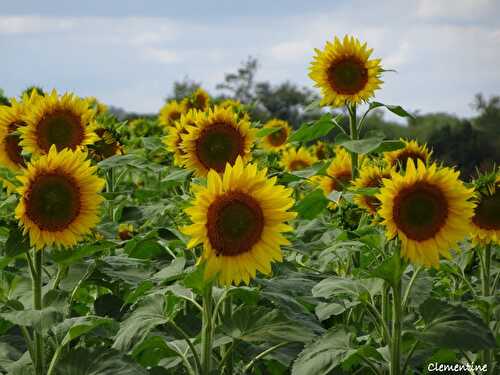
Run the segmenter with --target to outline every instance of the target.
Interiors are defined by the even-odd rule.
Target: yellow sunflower
[[[26,126],[20,127],[21,139],[20,144],[24,150],[36,156],[47,154],[54,144],[59,152],[65,148],[69,148],[73,150],[91,144],[99,139],[94,131],[97,125],[94,120],[95,112],[88,108],[88,103],[83,99],[79,98],[69,92],[60,97],[54,89],[51,93],[45,96],[39,96],[24,116]]]
[[[403,168],[405,167],[408,159],[412,159],[416,164],[418,160],[420,160],[427,165],[430,160],[432,152],[428,150],[426,145],[419,145],[416,141],[412,140],[408,141],[403,139],[399,139],[405,143],[405,147],[401,149],[389,152],[384,152],[384,158],[390,167]]]
[[[500,176],[497,175],[494,181],[481,188],[479,186],[476,190],[475,198],[476,206],[474,211],[474,215],[471,220],[472,238],[475,244],[485,245],[491,243],[500,243]]]
[[[404,175],[393,171],[390,179],[384,179],[380,193],[375,196],[382,202],[378,213],[383,219],[383,223],[386,227],[386,235],[390,240],[397,235],[401,241],[401,254],[414,263],[439,268],[439,256],[450,257],[449,249],[453,247],[469,233],[470,229],[469,223],[474,211],[474,203],[470,201],[473,196],[473,189],[467,189],[458,178],[459,173],[449,168],[439,168],[434,164],[427,166],[419,159],[417,167],[412,159],[408,159]]]
[[[93,144],[89,146],[91,156],[93,160],[100,161],[111,157],[115,155],[123,155],[123,148],[118,139],[118,135],[111,130],[100,127],[95,130],[96,134],[100,139]]]
[[[359,176],[353,183],[354,188],[380,188],[383,184],[383,178],[390,179],[391,175],[391,168],[383,168],[377,165],[365,165],[360,170]],[[377,197],[359,194],[354,197],[354,202],[360,207],[365,209],[373,215],[375,215],[380,205],[380,202]]]
[[[324,50],[315,49],[316,54],[310,68],[309,77],[316,83],[315,86],[320,88],[323,97],[320,104],[338,107],[351,103],[354,104],[367,101],[374,95],[374,91],[379,88],[381,83],[380,77],[382,70],[380,63],[380,59],[369,59],[373,49],[368,49],[367,44],[363,44],[357,39],[346,35],[342,41],[335,37],[334,41],[326,43]]]
[[[208,109],[210,101],[210,97],[208,93],[204,90],[202,88],[198,88],[191,96],[185,99],[186,111],[193,109],[201,111],[204,111]]]
[[[316,142],[311,148],[311,151],[314,156],[319,160],[327,159],[328,157],[329,152],[328,147],[324,142],[320,141]]]
[[[257,270],[267,275],[271,273],[271,262],[282,260],[280,246],[290,244],[282,233],[293,229],[284,222],[294,218],[296,213],[287,211],[295,203],[291,197],[292,190],[276,184],[276,177],[268,178],[266,169],[259,169],[253,164],[244,165],[242,158],[238,157],[233,167],[227,164],[222,177],[213,170],[208,173],[207,186],[194,185],[195,198],[191,207],[185,210],[194,224],[183,228],[182,232],[191,237],[188,249],[203,243],[203,253],[200,261],[205,262],[205,279],[212,279],[216,274],[221,285],[238,284],[242,281],[248,284],[251,279],[255,278]]]
[[[5,166],[12,171],[15,172],[19,171],[22,167],[25,167],[25,161],[22,155],[22,148],[20,144],[21,139],[19,133],[19,128],[26,125],[23,119],[26,107],[24,103],[16,101],[16,99],[11,99],[11,106],[0,106],[0,164]]]
[[[250,127],[249,121],[244,118],[240,120],[237,116],[231,109],[224,109],[217,106],[203,113],[198,113],[195,122],[197,126],[187,126],[188,133],[183,135],[181,146],[185,153],[182,157],[185,167],[195,171],[196,175],[200,177],[205,177],[210,169],[214,169],[217,173],[222,173],[227,163],[233,165],[239,155],[245,162],[251,158],[251,150],[255,137],[255,130]]]
[[[133,238],[134,232],[134,228],[133,224],[129,223],[120,223],[118,229],[118,237],[123,241]]]
[[[163,143],[165,144],[167,151],[173,153],[174,157],[174,163],[177,165],[182,167],[184,164],[182,157],[186,154],[182,147],[182,136],[188,133],[188,126],[196,126],[196,120],[198,111],[194,110],[191,110],[187,113],[182,115],[179,121],[176,122],[174,126],[170,127],[167,135],[163,139]]]
[[[186,112],[186,103],[184,102],[179,103],[178,101],[173,100],[166,103],[161,109],[158,118],[159,124],[166,126],[172,126],[175,122],[179,120],[182,114]]]
[[[72,247],[87,234],[91,233],[91,229],[99,222],[99,207],[103,199],[99,194],[104,185],[104,180],[96,176],[96,167],[92,167],[87,159],[87,153],[80,150],[73,151],[68,149],[58,152],[55,146],[52,146],[47,154],[29,163],[22,176],[17,176],[23,185],[17,190],[21,196],[20,201],[15,211],[15,215],[24,229],[24,233],[29,233],[31,245],[38,249],[53,245],[57,247]]]
[[[285,170],[290,171],[295,171],[307,168],[313,165],[317,160],[305,147],[301,147],[298,149],[294,148],[290,148],[284,151],[281,156],[280,164]]]
[[[350,183],[352,178],[352,164],[350,155],[344,148],[338,147],[336,149],[336,154],[326,171],[327,176],[321,176],[320,185],[326,195],[327,195],[334,191],[342,191],[346,185]]]
[[[89,96],[91,97],[87,97],[84,99],[88,104],[89,108],[95,110],[96,114],[99,115],[107,112],[108,110],[108,106],[101,102],[95,97],[93,96]]]
[[[266,136],[261,139],[263,147],[268,150],[273,151],[278,151],[286,147],[288,137],[290,133],[290,128],[287,121],[276,119],[272,119],[266,123],[263,127],[265,129],[273,129],[277,128],[278,130]]]

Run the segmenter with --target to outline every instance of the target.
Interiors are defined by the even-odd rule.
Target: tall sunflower
[[[95,175],[96,167],[92,167],[87,159],[87,153],[80,150],[74,151],[67,149],[57,153],[56,146],[52,146],[47,154],[29,163],[22,176],[17,177],[23,185],[17,190],[21,196],[20,201],[15,211],[15,215],[24,229],[24,233],[29,233],[31,245],[38,249],[48,246],[67,247],[73,246],[87,234],[91,233],[91,229],[99,222],[99,207],[103,199],[99,194],[104,185],[104,180]]]
[[[496,174],[491,174],[480,181],[476,182],[475,197],[476,206],[474,211],[474,215],[471,220],[472,236],[473,241],[477,244],[500,243],[500,177],[497,172]]]
[[[192,207],[186,209],[186,213],[190,216],[193,224],[183,228],[182,232],[191,237],[188,248],[192,248],[199,244],[203,244],[203,252],[201,260],[205,262],[205,279],[212,279],[216,274],[221,285],[240,284],[243,280],[247,285],[256,275],[256,270],[266,274],[271,274],[271,262],[283,260],[280,247],[289,243],[282,233],[293,229],[284,222],[294,218],[296,213],[287,211],[295,203],[291,197],[292,190],[276,184],[276,177],[268,178],[266,169],[259,169],[253,164],[244,165],[242,158],[238,157],[233,167],[227,164],[222,177],[213,170],[208,173],[207,186],[195,185],[195,197]]]
[[[307,168],[313,165],[317,160],[305,147],[301,147],[298,149],[294,148],[290,148],[284,151],[281,156],[280,164],[285,170],[290,171],[296,171]]]
[[[321,176],[320,185],[326,195],[327,195],[334,191],[342,191],[346,185],[350,183],[352,178],[352,162],[349,153],[343,148],[337,147],[335,152],[336,154],[326,171],[327,176]]]
[[[334,42],[327,42],[323,50],[315,49],[316,54],[310,68],[309,77],[316,82],[315,86],[320,88],[323,97],[320,104],[339,107],[349,103],[356,104],[356,103],[365,102],[373,96],[375,90],[379,88],[381,83],[380,77],[382,70],[380,63],[380,59],[369,59],[373,49],[368,49],[367,44],[363,44],[357,39],[346,35],[342,41],[335,37]]]
[[[163,139],[163,143],[165,144],[167,151],[173,153],[174,157],[174,163],[179,166],[183,166],[184,164],[182,157],[186,154],[182,147],[182,136],[188,134],[188,126],[196,126],[196,120],[198,111],[194,110],[190,110],[188,113],[181,115],[180,120],[176,122],[174,126],[170,127],[167,135]]]
[[[73,94],[69,93],[59,96],[55,89],[51,93],[45,96],[41,96],[31,105],[24,118],[27,125],[19,128],[21,135],[21,140],[20,144],[24,150],[36,156],[47,154],[54,144],[59,152],[65,148],[74,149],[91,144],[99,139],[95,132],[96,124],[94,120],[95,112],[88,108],[88,103],[83,99],[79,98]]]
[[[181,115],[187,111],[186,104],[185,102],[180,102],[173,100],[168,102],[161,108],[159,113],[158,120],[161,125],[167,126],[172,126],[180,119]]]
[[[459,173],[449,168],[439,168],[434,164],[427,166],[419,159],[417,167],[412,159],[408,159],[404,175],[392,171],[390,179],[384,179],[382,188],[376,197],[382,202],[378,212],[383,219],[383,223],[386,227],[386,235],[390,239],[396,236],[400,238],[402,255],[414,263],[439,268],[439,256],[450,257],[449,249],[453,247],[469,233],[470,227],[469,223],[474,211],[474,203],[470,201],[473,196],[473,189],[467,189],[458,178]]]
[[[251,150],[255,137],[255,129],[252,129],[248,120],[239,118],[231,109],[224,109],[217,106],[203,113],[199,113],[196,119],[196,126],[187,126],[188,133],[182,136],[182,141],[181,146],[185,153],[182,157],[185,167],[195,171],[196,175],[203,177],[207,175],[209,170],[214,169],[217,173],[222,173],[227,163],[233,165],[239,155],[245,162],[251,158]]]
[[[391,169],[386,167],[386,168],[376,165],[365,165],[360,170],[359,176],[353,183],[354,188],[380,188],[383,184],[383,179],[390,179],[391,175]],[[380,201],[377,197],[373,196],[359,194],[354,197],[354,202],[360,207],[365,209],[373,215],[375,215],[380,205]]]
[[[202,88],[198,88],[196,91],[187,98],[185,100],[186,111],[193,109],[195,110],[204,111],[208,109],[210,102],[210,97],[208,93],[204,90]]]
[[[278,119],[271,119],[262,127],[265,129],[279,129],[274,132],[268,135],[263,137],[261,141],[264,148],[271,151],[277,151],[281,150],[286,147],[288,137],[290,133],[290,128],[288,122]]]
[[[405,167],[408,159],[412,159],[416,164],[418,160],[421,160],[424,164],[428,164],[432,155],[432,151],[428,151],[426,144],[420,146],[416,141],[412,140],[408,141],[403,139],[399,139],[405,144],[405,147],[401,149],[384,153],[384,158],[390,167],[403,168]]]

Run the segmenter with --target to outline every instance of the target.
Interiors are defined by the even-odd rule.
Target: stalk
[[[32,281],[33,303],[33,308],[36,310],[40,310],[43,308],[42,303],[42,272],[43,254],[43,250],[38,250],[34,250],[34,259],[33,266],[30,270]],[[35,375],[44,375],[44,344],[42,331],[38,332],[34,329],[34,361]]]
[[[348,106],[349,117],[349,121],[350,135],[351,140],[358,140],[359,137],[357,125],[357,121],[356,104],[353,104]],[[351,170],[352,176],[352,181],[357,177],[358,169],[358,153],[350,151],[352,168]]]
[[[484,248],[478,250],[483,252],[482,257],[482,261],[480,262],[481,286],[481,295],[484,297],[489,297],[491,294],[490,286],[491,266],[491,246],[492,245],[488,244],[484,246]],[[492,355],[492,351],[487,349],[482,352],[482,359],[484,363],[488,364],[488,368],[489,367]],[[489,328],[490,320],[490,310],[489,306],[483,314],[483,318],[486,324]]]
[[[231,375],[233,372],[233,354],[232,356],[234,341],[230,341],[232,342],[223,347],[222,359],[227,356],[223,369],[223,374]],[[228,296],[224,301],[222,314],[223,320],[227,320],[231,318],[232,312],[232,297]]]
[[[209,375],[211,370],[211,363],[212,345],[213,339],[212,312],[212,286],[211,284],[207,286],[203,296],[203,303],[202,326],[201,346],[202,348],[201,356],[202,368],[202,375]]]
[[[393,287],[393,318],[391,346],[391,368],[390,375],[401,375],[400,366],[400,360],[401,352],[400,348],[401,330],[402,301],[401,294],[401,277]],[[401,261],[398,255],[398,259],[399,259],[396,272],[399,274],[401,266]],[[399,246],[397,251],[399,256]]]

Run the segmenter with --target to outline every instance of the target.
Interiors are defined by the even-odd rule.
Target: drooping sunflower
[[[210,97],[208,93],[204,90],[202,88],[198,88],[192,95],[185,99],[186,112],[192,109],[196,110],[203,111],[208,109],[210,102]]]
[[[492,174],[476,182],[475,202],[476,206],[474,210],[474,214],[471,220],[472,238],[474,243],[484,245],[491,243],[500,243],[500,177],[498,173]]]
[[[317,160],[306,148],[300,147],[299,149],[291,148],[284,150],[281,156],[280,164],[285,170],[290,171],[296,171],[307,168],[313,165]]]
[[[312,153],[318,160],[322,160],[327,159],[329,155],[329,151],[327,146],[324,142],[320,141],[318,141],[313,145],[311,149]]]
[[[210,169],[214,169],[217,173],[222,173],[227,163],[233,165],[239,155],[244,161],[248,161],[251,157],[251,150],[255,137],[255,129],[252,129],[248,120],[244,118],[238,118],[236,114],[230,109],[224,109],[217,106],[203,113],[198,113],[195,126],[187,126],[188,133],[183,135],[181,146],[185,153],[182,157],[185,167],[194,171],[197,176],[205,177]]]
[[[383,184],[383,178],[390,179],[391,175],[391,169],[386,167],[386,168],[376,165],[364,165],[360,170],[359,176],[353,183],[354,188],[380,188]],[[378,198],[374,196],[358,194],[353,199],[358,206],[365,209],[374,216],[380,206],[380,202]]]
[[[101,161],[105,159],[109,158],[115,155],[123,155],[123,148],[119,141],[119,136],[115,132],[110,129],[100,127],[95,130],[96,134],[100,139],[93,144],[89,146],[90,154],[92,159],[97,161]]]
[[[321,176],[320,185],[326,195],[327,195],[334,191],[342,191],[346,185],[350,183],[352,178],[352,162],[349,153],[343,148],[337,147],[335,152],[336,154],[326,171],[327,176]]]
[[[434,164],[427,166],[419,159],[416,166],[413,159],[408,159],[405,174],[391,172],[391,179],[383,179],[383,185],[376,197],[380,200],[381,204],[378,214],[383,218],[383,223],[386,227],[386,234],[389,239],[398,236],[401,241],[401,255],[414,263],[439,268],[439,255],[449,258],[450,254],[449,250],[469,234],[470,228],[469,224],[474,211],[474,203],[470,200],[473,196],[473,189],[468,189],[458,178],[459,173],[447,167],[439,168]]]
[[[291,231],[292,227],[285,223],[296,216],[294,212],[286,211],[295,204],[291,196],[292,190],[276,184],[276,177],[268,178],[266,169],[259,169],[253,164],[244,165],[242,158],[238,157],[233,167],[227,164],[222,177],[213,170],[208,173],[207,186],[195,185],[195,198],[191,207],[185,210],[192,220],[193,224],[183,228],[182,232],[191,237],[188,248],[192,248],[199,244],[203,244],[203,253],[200,260],[205,263],[205,279],[211,279],[218,274],[218,279],[221,285],[238,284],[243,281],[247,284],[256,276],[256,270],[266,274],[271,274],[271,262],[283,260],[280,247],[289,243],[282,233]]]
[[[24,121],[25,105],[23,102],[18,102],[14,97],[11,101],[11,106],[0,106],[0,164],[5,166],[12,171],[16,172],[26,165],[24,158],[22,155],[22,148],[20,144],[21,140],[18,129],[27,125]]]
[[[170,127],[167,135],[163,139],[163,143],[165,144],[167,151],[173,153],[174,157],[174,163],[179,166],[183,166],[184,162],[182,157],[186,154],[182,147],[182,136],[188,134],[188,130],[187,130],[189,126],[196,126],[196,120],[198,111],[194,110],[191,110],[187,113],[182,115],[179,121],[176,122],[174,126]]]
[[[72,150],[91,144],[99,139],[94,131],[97,125],[94,120],[95,112],[88,107],[88,103],[83,99],[79,98],[73,94],[69,93],[59,96],[55,89],[51,93],[45,96],[39,96],[24,116],[26,126],[20,127],[21,139],[20,144],[24,150],[36,156],[47,154],[54,144],[59,152],[67,147]]]
[[[265,129],[278,129],[278,130],[262,138],[262,146],[266,149],[272,151],[277,151],[281,150],[285,148],[287,143],[287,139],[290,133],[290,128],[287,122],[283,120],[277,119],[272,119],[266,123],[263,127]]]
[[[174,125],[175,122],[179,120],[182,114],[186,112],[186,102],[179,102],[175,100],[171,100],[164,105],[160,110],[159,117],[158,115],[158,120],[160,124],[168,127]]]
[[[104,185],[104,180],[96,176],[96,167],[91,166],[86,153],[81,150],[73,151],[67,148],[58,153],[56,146],[52,146],[47,154],[29,163],[23,174],[17,177],[23,185],[17,190],[21,196],[20,201],[15,211],[16,218],[20,221],[25,233],[29,233],[31,245],[38,249],[53,245],[57,247],[72,247],[85,236],[90,233],[92,228],[99,222],[99,208],[103,199],[99,194]]]
[[[366,43],[362,44],[358,39],[346,35],[342,41],[335,37],[334,42],[327,42],[323,50],[315,49],[316,54],[310,68],[309,77],[316,83],[315,86],[320,88],[323,97],[320,104],[339,107],[349,103],[353,104],[365,102],[373,96],[375,90],[379,88],[381,83],[380,76],[382,71],[380,59],[369,59],[373,49],[368,48]]]
[[[384,158],[390,167],[403,168],[405,167],[408,159],[412,159],[417,164],[417,160],[421,160],[424,164],[428,164],[430,160],[432,152],[428,150],[426,145],[419,145],[416,141],[412,140],[408,141],[403,139],[399,139],[405,143],[405,147],[401,149],[384,153]]]

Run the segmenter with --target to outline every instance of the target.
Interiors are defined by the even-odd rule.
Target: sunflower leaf
[[[386,108],[393,113],[401,117],[405,117],[414,118],[414,116],[408,112],[402,107],[398,105],[389,105],[379,102],[371,102],[370,105],[369,110],[371,110],[380,107],[384,107]]]
[[[308,142],[327,135],[335,126],[332,120],[332,115],[327,114],[324,115],[318,120],[312,124],[308,123],[302,124],[300,128],[291,135],[288,142]]]
[[[371,138],[367,138],[359,140],[348,140],[340,141],[340,145],[344,147],[350,151],[360,154],[366,154],[372,152],[380,147],[383,142],[383,137],[373,137]]]
[[[263,137],[267,136],[276,132],[280,131],[283,128],[277,127],[272,127],[268,128],[264,128],[259,130],[256,134],[256,136],[260,138]]]
[[[326,198],[321,189],[317,189],[312,192],[308,194],[300,201],[299,201],[295,207],[296,212],[298,213],[301,218],[308,219],[313,219],[323,211],[327,206],[330,201]]]

